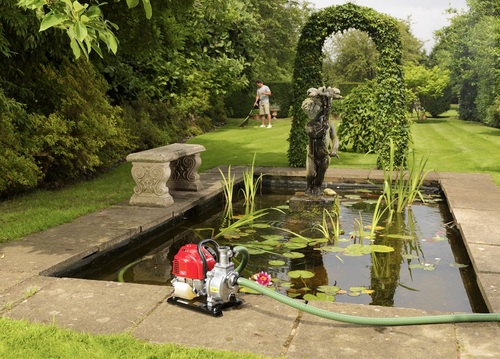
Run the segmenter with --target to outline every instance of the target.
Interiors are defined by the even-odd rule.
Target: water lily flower
[[[271,281],[271,275],[270,275],[266,272],[265,272],[262,271],[257,274],[254,274],[253,277],[256,281],[258,283],[261,285],[266,286],[270,285]]]

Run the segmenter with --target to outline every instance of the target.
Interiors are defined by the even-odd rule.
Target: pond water
[[[395,217],[391,225],[386,225],[384,218],[380,222],[374,238],[367,237],[378,194],[366,189],[335,189],[338,194],[340,209],[339,222],[343,233],[335,241],[315,240],[324,237],[310,226],[305,226],[299,236],[283,230],[289,221],[288,204],[293,193],[259,195],[256,201],[256,209],[278,207],[280,211],[272,210],[264,217],[258,219],[251,228],[242,229],[238,234],[217,239],[218,243],[247,246],[250,251],[250,259],[243,276],[248,277],[263,270],[271,275],[277,291],[288,296],[309,299],[318,299],[350,303],[412,308],[454,312],[488,312],[474,280],[474,274],[460,236],[454,226],[447,206],[439,194],[426,194],[426,204],[417,202],[408,210]],[[95,260],[85,267],[60,275],[82,278],[104,280],[116,280],[121,271],[125,282],[159,285],[170,285],[171,275],[171,261],[181,246],[187,243],[197,243],[201,238],[191,229],[220,228],[223,215],[219,208],[206,211],[202,216],[187,217],[177,225],[158,229],[147,234],[147,238],[141,237],[118,251],[109,253]],[[366,250],[370,244],[377,244],[382,251],[372,252]],[[235,203],[235,213],[242,213],[243,207]],[[202,238],[211,237],[208,231],[202,231]]]

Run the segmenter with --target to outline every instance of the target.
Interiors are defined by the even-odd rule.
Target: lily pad
[[[351,195],[346,195],[343,197],[350,199],[360,199],[361,197],[360,195],[350,194]]]
[[[434,241],[445,241],[449,238],[441,236],[440,236],[435,236],[434,238],[433,236],[431,240]]]
[[[288,242],[283,244],[283,247],[293,250],[294,249],[302,249],[307,247],[309,245],[306,243],[292,243]]]
[[[339,292],[341,289],[340,287],[331,285],[322,285],[317,288],[318,291],[333,295]]]
[[[324,247],[315,248],[315,250],[319,250],[329,252],[344,252],[345,250],[346,249],[341,247],[335,246],[322,246]]]
[[[289,253],[285,253],[281,254],[285,257],[290,258],[303,258],[304,256],[304,254],[299,252],[287,252]]]
[[[313,240],[303,237],[292,237],[291,239],[290,237],[290,242],[295,243],[307,243]]]
[[[409,265],[409,268],[414,269],[422,269],[426,266],[424,264],[420,264],[420,263],[418,264],[413,264]]]
[[[329,242],[329,239],[327,238],[317,238],[319,239],[315,239],[307,244],[310,246],[313,246],[317,244],[325,243]]]
[[[346,202],[342,202],[342,205],[346,207],[350,207],[356,204],[358,202],[348,201],[344,201]]]
[[[264,250],[252,248],[247,248],[249,254],[254,255],[256,255],[266,253]]]
[[[424,263],[421,263],[417,264],[413,264],[409,266],[409,268],[416,269],[422,269],[426,271],[433,271],[436,269],[434,265],[432,264]]]
[[[309,294],[304,295],[303,299],[309,301],[325,301],[334,302],[335,300],[335,296],[333,295],[327,295],[329,294],[319,292],[315,295]]]
[[[403,254],[402,257],[406,259],[418,259],[419,257],[418,255],[410,254]]]
[[[287,273],[289,277],[294,278],[303,278],[305,279],[314,277],[315,274],[312,272],[305,270],[295,270]]]
[[[268,262],[269,265],[274,266],[281,266],[286,264],[286,262],[281,260],[272,260]]]
[[[268,228],[272,227],[268,224],[264,223],[256,223],[252,225],[254,226],[252,227],[264,229],[264,228]]]
[[[415,237],[411,235],[395,234],[389,234],[385,236],[388,238],[396,239],[407,240],[414,240],[415,238]]]
[[[456,262],[455,263],[451,263],[450,266],[458,268],[465,268],[469,266],[470,265],[457,263]]]
[[[367,289],[366,287],[362,286],[359,286],[355,287],[351,287],[348,289],[352,292],[361,292]]]
[[[266,240],[273,241],[278,241],[284,238],[282,237],[284,236],[278,235],[274,234],[276,235],[263,235],[260,237]]]
[[[261,242],[260,243],[260,244],[265,245],[271,246],[276,247],[274,246],[282,245],[283,243],[277,240],[273,239],[268,239]]]
[[[374,244],[369,246],[371,250],[371,252],[384,253],[393,252],[394,250],[394,248],[389,246],[383,245],[376,245]]]

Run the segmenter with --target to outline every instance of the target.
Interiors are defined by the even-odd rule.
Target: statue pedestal
[[[336,195],[332,196],[314,195],[305,195],[304,192],[297,192],[289,201],[289,209],[287,219],[287,224],[293,227],[293,231],[301,232],[301,230],[308,229],[316,224],[322,224],[323,214],[325,209],[331,213],[335,212],[336,206],[335,199],[336,201]]]

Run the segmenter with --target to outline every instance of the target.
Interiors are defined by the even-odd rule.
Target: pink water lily
[[[271,275],[270,275],[266,272],[265,272],[262,271],[257,274],[254,274],[252,277],[256,282],[264,286],[268,286],[271,282]]]

